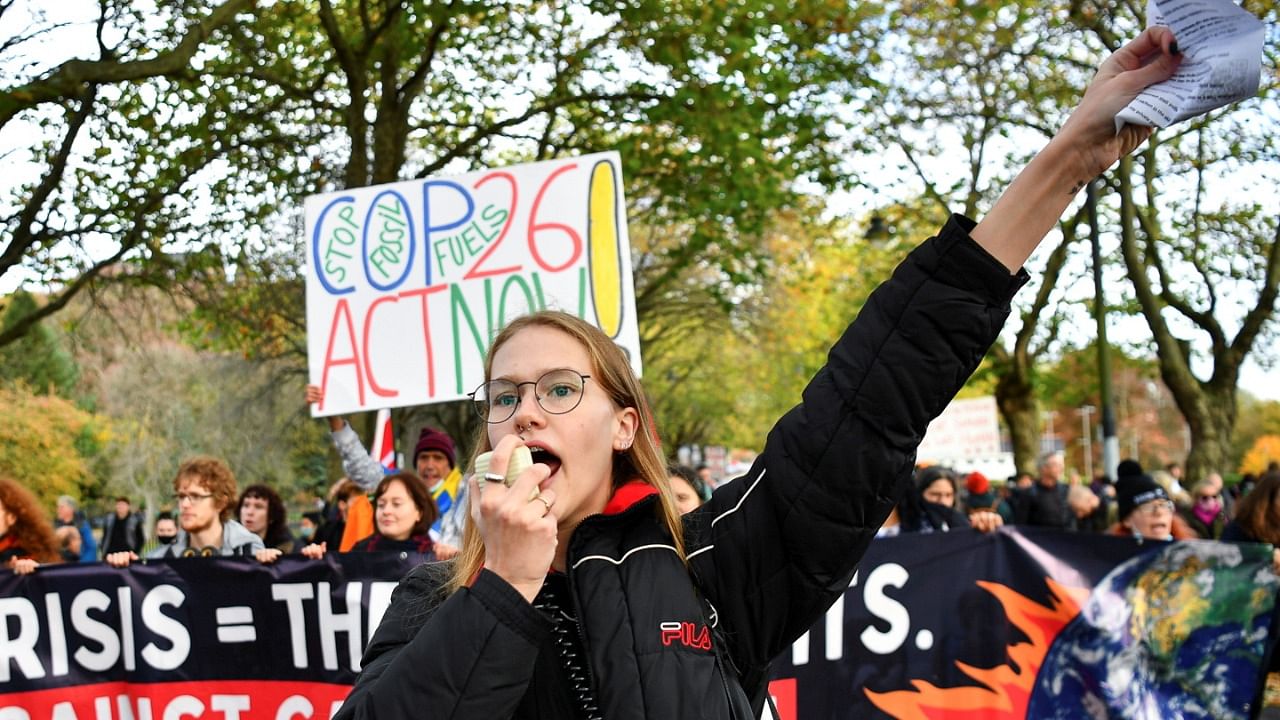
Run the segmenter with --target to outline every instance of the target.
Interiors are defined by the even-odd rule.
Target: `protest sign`
[[[1169,543],[1006,527],[993,535],[961,531],[882,538],[872,543],[848,589],[818,622],[776,660],[770,688],[784,720],[816,718],[1054,718],[1150,716],[1142,708],[1160,708],[1166,718],[1245,718],[1261,674],[1280,581],[1272,571],[1270,546],[1199,541]],[[339,708],[360,668],[360,655],[382,617],[398,579],[421,558],[394,553],[329,554],[322,562],[287,556],[271,567],[243,558],[161,560],[119,570],[100,565],[48,566],[27,577],[0,570],[0,720],[327,720]]]
[[[620,161],[616,152],[322,194],[306,200],[308,357],[310,382],[323,388],[324,400],[312,407],[314,416],[463,399],[483,381],[483,360],[493,336],[510,319],[533,310],[556,309],[581,317],[601,328],[627,352],[638,374],[641,367]]]

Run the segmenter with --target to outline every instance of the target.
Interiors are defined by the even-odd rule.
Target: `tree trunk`
[[[1224,473],[1231,469],[1228,464],[1231,456],[1231,438],[1237,416],[1235,382],[1223,387],[1211,385],[1201,392],[1195,417],[1187,416],[1191,432],[1191,449],[1185,463],[1184,476],[1188,482],[1186,488],[1190,493],[1191,485],[1213,472]]]
[[[1007,367],[999,375],[995,391],[997,406],[1009,430],[1013,448],[1014,462],[1017,471],[1034,474],[1040,447],[1038,427],[1039,423],[1039,405],[1025,371],[1014,367]]]
[[[1159,266],[1158,237],[1147,237],[1145,252],[1138,239],[1139,210],[1131,180],[1134,159],[1127,157],[1121,160],[1116,176],[1116,184],[1121,203],[1120,234],[1122,255],[1136,297],[1155,341],[1161,377],[1190,428],[1191,448],[1185,465],[1185,476],[1191,484],[1211,473],[1229,471],[1230,441],[1237,414],[1236,391],[1239,375],[1240,362],[1252,346],[1253,336],[1242,333],[1229,345],[1223,340],[1213,343],[1213,375],[1209,381],[1202,381],[1191,372],[1188,348],[1183,340],[1174,335],[1162,313],[1172,302],[1183,302],[1164,287],[1154,287],[1150,276],[1154,267],[1162,283],[1167,282],[1167,273]],[[1199,326],[1212,337],[1225,339],[1225,334],[1212,315],[1202,314],[1194,318]],[[1268,287],[1260,296],[1259,307],[1250,312],[1250,317],[1262,313],[1270,315],[1275,293]],[[1274,282],[1269,271],[1268,283]],[[1186,317],[1195,313],[1183,312]]]

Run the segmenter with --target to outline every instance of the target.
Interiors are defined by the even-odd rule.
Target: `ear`
[[[615,414],[614,429],[612,447],[615,452],[623,452],[630,449],[634,442],[636,433],[640,424],[639,414],[635,408],[628,407],[618,410]]]

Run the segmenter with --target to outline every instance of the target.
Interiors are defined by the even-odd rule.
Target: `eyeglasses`
[[[1171,513],[1175,511],[1175,506],[1173,502],[1169,500],[1155,500],[1139,506],[1136,510],[1147,515],[1155,515],[1164,512]]]
[[[536,380],[517,383],[507,380],[493,380],[483,384],[470,394],[477,413],[489,423],[500,423],[512,418],[521,401],[521,386],[533,384],[535,401],[546,412],[552,414],[565,414],[576,408],[581,402],[586,380],[591,377],[570,369],[556,369],[546,373]]]
[[[185,503],[196,504],[212,497],[212,494],[177,493],[173,496],[176,503],[180,505]]]

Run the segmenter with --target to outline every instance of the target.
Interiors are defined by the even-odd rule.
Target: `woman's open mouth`
[[[533,463],[546,465],[550,470],[550,474],[553,475],[561,468],[561,461],[559,457],[545,448],[534,445],[529,446]]]

